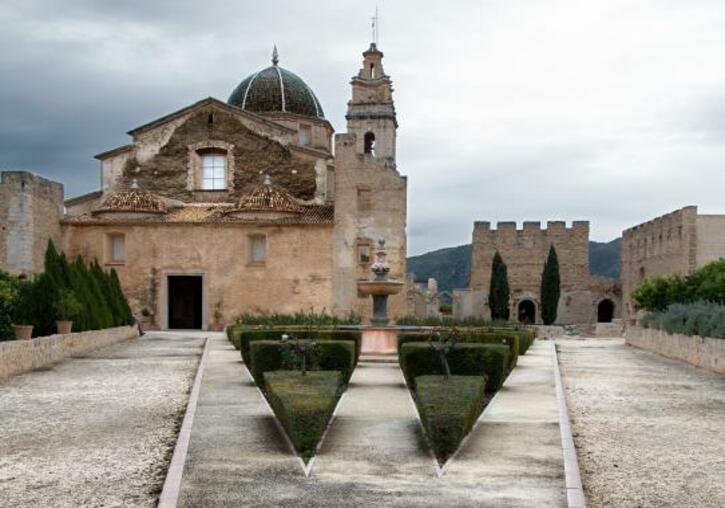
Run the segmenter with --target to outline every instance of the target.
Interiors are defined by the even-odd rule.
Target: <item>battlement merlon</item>
[[[62,183],[47,179],[24,170],[12,170],[10,171],[2,171],[0,174],[0,185],[9,188],[18,193],[28,193],[62,204],[64,196],[64,188]]]
[[[493,233],[500,232],[515,232],[519,233],[528,232],[539,232],[543,233],[550,232],[588,232],[590,228],[590,221],[577,220],[572,222],[570,227],[567,227],[566,221],[547,221],[546,228],[542,228],[542,223],[539,221],[524,221],[520,230],[516,221],[503,221],[497,222],[495,228],[491,228],[491,221],[474,221],[474,234],[489,232]]]

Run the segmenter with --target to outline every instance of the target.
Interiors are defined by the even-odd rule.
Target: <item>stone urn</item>
[[[56,320],[57,332],[59,334],[70,334],[72,330],[72,323],[74,323],[70,320],[58,320],[57,322]]]
[[[14,330],[15,334],[16,340],[31,340],[32,336],[33,326],[31,325],[17,325],[13,324],[12,326]]]

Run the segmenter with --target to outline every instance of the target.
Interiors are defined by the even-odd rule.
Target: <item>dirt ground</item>
[[[725,501],[725,377],[625,345],[623,339],[588,339],[584,340],[557,340],[559,358],[588,507],[724,507]]]
[[[65,361],[49,369],[16,376],[0,383],[0,507],[155,506],[161,489],[203,346],[202,337],[148,335],[142,338],[102,349],[84,357]]]

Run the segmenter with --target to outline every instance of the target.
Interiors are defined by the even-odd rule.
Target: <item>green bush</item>
[[[508,321],[510,312],[509,307],[510,290],[508,281],[507,268],[503,260],[498,251],[494,255],[492,263],[492,268],[489,292],[489,306],[491,310],[492,319],[499,320]]]
[[[494,392],[500,389],[508,372],[509,358],[509,347],[505,345],[491,344],[462,343],[455,346],[447,356],[452,375],[471,376],[485,376],[487,380],[486,391]],[[426,342],[413,342],[402,345],[399,357],[399,363],[409,386],[415,389],[415,378],[420,376],[444,374],[438,353]]]
[[[288,370],[299,368],[294,361],[294,356],[291,352],[292,342],[284,342],[277,340],[256,340],[250,343],[250,361],[247,365],[257,385],[264,389],[264,373],[269,371]],[[317,342],[317,347],[311,351],[307,351],[306,358],[307,368],[311,371],[323,370],[328,371],[339,371],[345,383],[349,380],[355,365],[354,361],[355,355],[353,342],[347,341],[337,341],[330,340]]]
[[[671,333],[725,339],[725,305],[708,302],[697,302],[685,304],[671,304],[666,310],[649,313],[641,320],[642,325],[648,328],[660,329]]]
[[[541,314],[542,320],[545,325],[551,325],[556,321],[561,290],[560,287],[560,277],[558,257],[553,245],[549,248],[549,253],[542,272],[541,293]]]
[[[306,312],[301,311],[293,314],[268,313],[262,314],[256,314],[248,313],[240,315],[236,319],[236,324],[240,324],[252,326],[297,326],[308,327],[358,325],[362,322],[361,317],[355,313],[351,313],[344,317],[339,317],[329,314],[324,309],[318,313],[313,310]]]
[[[259,340],[281,340],[283,335],[293,336],[300,339],[321,341],[338,340],[348,340],[354,343],[355,359],[356,364],[360,354],[362,332],[355,330],[323,329],[312,330],[308,329],[302,329],[296,330],[289,327],[277,327],[269,329],[261,329],[249,328],[239,325],[235,325],[231,333],[235,334],[239,333],[239,347],[244,363],[248,364],[251,362],[250,353],[250,343]],[[236,334],[231,336],[236,338]]]
[[[480,414],[486,401],[486,379],[482,376],[453,376],[449,377],[428,375],[415,377],[415,399],[424,429],[439,463],[443,464],[456,450],[465,436],[469,433]]]
[[[341,390],[342,378],[340,372],[330,371],[309,372],[304,376],[298,371],[277,371],[264,373],[264,383],[267,388],[266,394],[270,404],[295,448],[306,463],[315,454],[317,446],[334,411]],[[255,347],[260,343],[254,343]]]
[[[635,303],[635,307],[640,310],[652,311],[665,311],[671,304],[682,303],[693,303],[701,301],[707,301],[725,305],[725,257],[719,260],[712,262],[684,277],[679,275],[648,278],[631,294]]]

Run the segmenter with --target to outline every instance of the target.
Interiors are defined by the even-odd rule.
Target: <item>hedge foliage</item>
[[[462,319],[458,319],[448,316],[432,317],[419,317],[410,315],[397,317],[395,321],[398,326],[416,326],[427,327],[431,326],[435,327],[444,326],[471,327],[497,327],[513,329],[518,329],[524,326],[520,324],[506,321],[493,321],[477,317],[467,317]]]
[[[324,309],[319,313],[311,309],[309,312],[302,311],[292,314],[268,313],[246,313],[241,315],[236,318],[236,324],[254,326],[289,326],[318,327],[322,326],[333,327],[348,325],[359,325],[362,321],[361,316],[351,313],[344,317],[338,317],[327,313]]]
[[[276,371],[263,374],[267,397],[269,402],[295,448],[306,463],[315,454],[317,446],[333,413],[341,391],[342,377],[339,372],[323,371],[309,372],[304,376],[298,371]]]
[[[551,325],[556,321],[557,317],[558,305],[561,291],[560,286],[560,277],[558,257],[553,244],[549,250],[548,256],[543,268],[541,288],[541,314],[542,320],[545,325]]]
[[[1,276],[3,289],[1,309],[5,316],[0,317],[0,332],[7,334],[1,324],[9,318],[15,324],[33,325],[33,336],[44,336],[56,333],[56,320],[68,319],[73,321],[73,331],[93,330],[133,324],[134,320],[115,271],[105,272],[96,260],[87,264],[80,256],[71,262],[67,260],[64,253],[58,253],[51,240],[48,245],[45,256],[44,272],[29,280],[21,280],[6,274]]]
[[[232,325],[227,327],[227,335],[230,341],[241,353],[244,363],[248,365],[251,363],[250,352],[250,343],[259,340],[281,340],[283,335],[293,336],[301,339],[321,341],[338,340],[348,340],[354,343],[355,363],[359,359],[362,337],[362,332],[358,330],[344,330],[331,328],[321,329],[297,329],[290,327],[260,328],[250,328],[245,325]]]
[[[486,401],[486,379],[482,376],[453,376],[449,377],[428,375],[415,377],[415,400],[428,439],[438,460],[442,464],[454,453],[465,436],[469,433],[480,414]]]
[[[638,310],[655,311],[663,311],[673,304],[693,303],[703,301],[713,302],[725,306],[725,257],[719,260],[712,262],[684,277],[680,275],[656,277],[646,279],[641,286],[632,293],[632,297]]]
[[[490,344],[462,343],[455,346],[447,356],[452,375],[471,376],[485,376],[487,380],[486,387],[487,392],[496,392],[502,385],[508,372],[509,358],[509,347],[506,345]],[[420,376],[431,375],[444,375],[444,370],[437,352],[426,342],[410,342],[402,345],[399,355],[399,362],[407,383],[411,388],[415,389],[415,379]]]
[[[725,305],[709,302],[697,302],[685,304],[671,304],[666,310],[649,313],[642,318],[641,323],[644,327],[660,329],[670,333],[725,339]]]
[[[250,345],[250,361],[247,365],[257,385],[264,389],[264,374],[271,371],[288,370],[298,369],[297,359],[292,350],[291,342],[284,342],[277,340],[255,340]],[[317,348],[307,351],[305,356],[307,367],[310,371],[339,371],[345,383],[349,380],[355,365],[355,355],[354,344],[350,341],[342,341],[329,340],[317,342]]]
[[[492,270],[489,291],[489,304],[491,311],[492,320],[508,321],[510,313],[509,305],[510,291],[508,280],[507,267],[504,262],[498,251],[494,255],[492,263]]]

